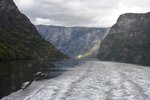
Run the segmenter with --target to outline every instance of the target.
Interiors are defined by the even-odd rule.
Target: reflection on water
[[[38,80],[42,78],[49,78],[50,76],[43,74],[36,75],[37,72],[47,73],[47,72],[50,68],[54,67],[52,63],[47,61],[21,61],[17,62],[0,62],[0,98],[1,98],[6,95],[8,95],[8,94],[21,88],[22,84],[23,83],[27,81]]]
[[[47,79],[59,76],[60,75],[65,71],[68,69],[66,68],[74,67],[75,65],[83,63],[82,61],[56,61],[58,62],[50,61],[17,61],[15,62],[0,62],[0,98],[5,97],[3,96],[9,95],[9,94],[18,90],[21,89],[22,85],[24,82],[28,82],[28,80],[31,84],[33,80],[38,81],[42,79]]]

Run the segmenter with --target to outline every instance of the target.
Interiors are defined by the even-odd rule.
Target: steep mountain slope
[[[53,45],[64,53],[74,58],[76,56],[77,58],[95,46],[97,43],[100,44],[100,41],[103,37],[105,33],[108,29],[106,28],[95,28],[77,27],[72,27],[54,26],[49,26],[39,25],[38,24],[37,29],[43,38],[47,39],[45,40],[52,42],[50,43],[55,44]],[[94,50],[93,52],[95,52]]]
[[[0,0],[0,61],[3,60],[29,59],[58,59],[66,57],[67,56],[63,54],[56,49],[55,48],[53,45],[43,39],[42,38],[38,33],[35,27],[31,23],[27,17],[20,12],[14,3],[13,0]]]
[[[144,65],[150,65],[150,13],[142,14],[137,14],[127,13],[129,14],[124,14],[120,16],[116,24],[111,28],[109,33],[102,43],[99,50],[98,58],[101,60],[107,60],[123,62],[139,64]]]

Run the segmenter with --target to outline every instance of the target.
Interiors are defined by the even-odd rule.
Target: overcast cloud
[[[37,24],[54,25],[74,26],[80,26],[99,27],[109,27],[113,25],[116,21],[120,14],[131,12],[138,13],[142,13],[149,12],[150,10],[150,0],[14,0],[18,7],[32,22],[33,23],[37,25]]]

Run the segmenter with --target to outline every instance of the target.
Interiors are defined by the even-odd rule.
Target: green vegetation
[[[90,57],[95,57],[95,55],[96,55],[98,50],[100,46],[100,41],[95,41],[95,45],[89,50],[87,51],[83,54],[78,55],[77,54],[76,59],[84,59]]]
[[[0,30],[0,61],[12,60],[16,60],[33,59],[60,59],[64,57],[64,58],[68,56],[63,56],[63,54],[59,53],[60,52],[56,49],[49,43],[43,40],[39,40],[35,38],[27,39],[27,37],[25,36],[21,36],[17,34],[20,34],[16,32],[12,32],[4,31]]]
[[[68,57],[60,52],[50,43],[46,41],[40,36],[35,27],[26,16],[21,13],[13,2],[13,0],[1,0],[0,3],[4,3],[4,5],[0,6],[0,47],[0,61],[15,60],[34,59],[59,59],[68,58]]]

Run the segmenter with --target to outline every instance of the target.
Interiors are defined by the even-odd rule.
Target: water
[[[150,100],[150,69],[149,67],[141,66],[130,64],[111,62],[95,61],[61,61],[53,63],[56,67],[52,67],[47,74],[48,76],[51,72],[54,75],[59,76],[54,78],[43,80],[37,81],[33,81],[27,88],[23,90],[21,89],[3,98],[2,100]]]
[[[14,62],[1,62],[0,65],[0,98],[18,90],[19,89],[21,89],[23,83],[28,81],[31,82],[34,80],[38,80],[53,77],[49,75],[46,75],[50,69],[54,67],[55,66],[51,63],[53,62],[47,61],[16,61]],[[44,74],[42,75],[34,75],[37,73],[40,72]]]
[[[11,93],[16,91],[22,88],[23,83],[28,82],[27,86],[28,85],[33,81],[37,81],[41,80],[48,79],[56,77],[60,75],[64,72],[68,70],[67,69],[81,63],[81,61],[50,61],[46,60],[48,61],[24,61],[0,62],[0,98],[1,98],[10,94]]]

